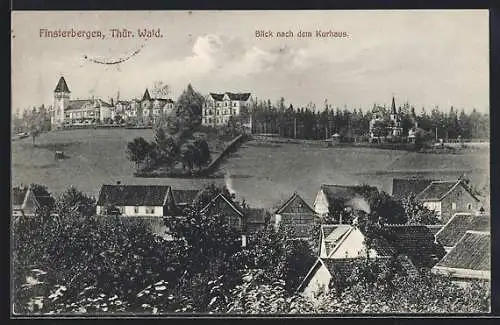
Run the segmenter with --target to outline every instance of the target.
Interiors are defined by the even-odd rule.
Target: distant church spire
[[[391,109],[391,113],[395,115],[396,114],[397,114],[395,102],[395,99],[393,95],[392,100]]]
[[[70,91],[65,80],[63,76],[61,76],[57,85],[54,91],[55,92],[61,92],[70,93]]]
[[[148,89],[146,88],[145,92],[142,99],[143,101],[146,100],[150,101],[151,99]]]

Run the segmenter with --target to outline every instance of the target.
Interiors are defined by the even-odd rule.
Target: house
[[[166,185],[123,185],[118,183],[115,185],[103,185],[100,190],[96,209],[97,215],[119,214],[123,216],[136,217],[142,216],[143,217],[152,216],[156,217],[175,216],[181,215],[181,211],[176,207],[171,187]]]
[[[322,225],[320,233],[320,257],[332,259],[345,259],[349,258],[353,259],[366,257],[370,258],[389,257],[393,256],[396,252],[393,246],[384,238],[380,236],[376,236],[368,240],[366,234],[357,225],[356,219],[351,225],[342,224]]]
[[[455,212],[471,212],[478,209],[480,200],[478,199],[464,183],[461,179],[454,181],[433,181],[420,193],[416,197],[416,199],[421,201],[425,207],[436,212],[443,222],[447,222]]]
[[[486,214],[464,213],[455,213],[451,219],[435,234],[435,241],[443,246],[448,253],[454,247],[467,231],[490,231],[490,215]]]
[[[456,282],[465,283],[470,279],[491,280],[491,251],[490,246],[491,244],[490,231],[475,231],[467,230],[453,248],[447,253],[440,262],[432,268],[431,273],[449,276]]]
[[[435,242],[433,230],[424,225],[384,225],[380,234],[389,242],[396,251],[396,254],[402,254],[408,256],[411,261],[416,268],[424,268],[429,269],[437,263],[446,253],[442,245]]]
[[[251,93],[236,93],[226,92],[224,93],[210,93],[207,97],[206,95],[204,106],[202,110],[202,124],[209,126],[218,126],[227,124],[231,116],[232,117],[239,116],[243,108],[248,107]]]
[[[431,184],[435,180],[423,179],[419,178],[405,179],[400,179],[394,178],[392,185],[392,196],[397,200],[402,200],[411,196],[415,196],[422,192],[425,188]]]
[[[172,192],[175,204],[178,208],[182,211],[186,208],[191,206],[193,203],[198,194],[199,194],[200,190],[177,190],[173,189]]]
[[[322,184],[320,189],[317,194],[314,203],[314,211],[323,218],[329,216],[331,209],[345,209],[360,210],[366,212],[370,211],[369,205],[363,197],[362,190],[378,191],[377,187],[367,186],[335,185],[330,185]],[[338,222],[342,224],[342,212],[340,215],[334,217],[338,218]]]
[[[11,203],[12,207],[12,211],[11,212],[13,217],[29,217],[36,216],[38,209],[44,206],[51,205],[53,200],[50,196],[47,196],[40,193],[36,193],[33,189],[31,185],[27,187],[14,187],[12,190],[12,199]]]
[[[258,208],[249,208],[246,212],[246,227],[249,234],[258,232],[259,231],[264,230],[270,219],[270,214],[266,209]]]
[[[229,199],[224,194],[220,193],[208,204],[203,208],[200,211],[216,216],[223,217],[225,221],[232,229],[241,234],[242,238],[242,246],[247,246],[247,237],[248,235],[258,231],[264,229],[267,223],[267,214],[265,210],[261,209],[248,209],[245,213]]]
[[[275,211],[274,220],[274,226],[277,228],[285,224],[291,230],[294,237],[301,238],[308,238],[312,229],[319,221],[317,214],[315,212],[296,191],[284,204]]]
[[[93,124],[98,121],[103,122],[108,119],[111,119],[114,111],[114,105],[97,98],[71,100],[70,96],[71,92],[64,77],[61,76],[54,90],[53,101],[53,107],[51,113],[51,124],[55,127],[62,127],[66,125],[78,125]]]
[[[349,280],[354,270],[358,267],[363,267],[367,261],[366,258],[344,258],[340,259],[334,258],[318,258],[299,285],[296,292],[310,299],[314,299],[323,294],[327,293],[338,284],[344,283]],[[414,272],[414,267],[407,257],[402,255],[395,258],[402,267],[400,272],[413,276]],[[389,257],[377,257],[370,260],[378,265],[381,270],[387,269],[393,260]]]
[[[401,113],[397,111],[394,96],[392,99],[391,108],[389,112],[383,107],[375,105],[372,110],[372,118],[369,124],[369,129],[370,141],[376,142],[387,137],[399,137],[403,135],[403,129],[401,126],[402,116],[401,118]],[[378,128],[377,126],[380,122],[383,126],[383,129]]]

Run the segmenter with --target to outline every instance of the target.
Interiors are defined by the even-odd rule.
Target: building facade
[[[202,124],[209,126],[219,126],[227,124],[230,118],[241,114],[243,109],[248,108],[251,95],[250,93],[233,93],[227,92],[222,94],[212,93],[206,96],[204,106],[202,110]]]

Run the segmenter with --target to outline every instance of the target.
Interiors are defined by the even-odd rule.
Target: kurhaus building
[[[202,113],[202,125],[213,126],[225,125],[229,120],[231,116],[239,116],[244,108],[248,107],[251,96],[251,93],[235,93],[227,92],[222,94],[210,93],[206,98]]]

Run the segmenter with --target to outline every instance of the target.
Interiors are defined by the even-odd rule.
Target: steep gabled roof
[[[468,191],[473,198],[479,203],[479,199],[465,186],[461,180],[456,181],[434,181],[425,188],[422,192],[418,194],[416,198],[423,201],[440,201],[444,199],[450,192],[458,186],[461,186]]]
[[[450,251],[433,269],[434,272],[439,273],[450,271],[457,277],[486,278],[490,277],[491,264],[490,233],[488,232],[467,231]]]
[[[385,225],[382,230],[381,234],[385,237],[398,252],[400,254],[407,255],[416,267],[430,267],[445,255],[445,251],[443,247],[434,243],[434,234],[426,225]]]
[[[490,231],[490,215],[483,214],[481,215],[477,215],[469,213],[456,213],[443,227],[441,230],[436,233],[435,237],[437,242],[446,247],[453,247],[468,230],[479,231]]]
[[[223,202],[227,206],[232,210],[242,217],[244,216],[243,212],[232,202],[221,193],[219,193],[214,199],[203,208],[199,212],[204,212],[211,208],[215,207],[215,204],[219,201]]]
[[[308,213],[315,214],[315,212],[307,203],[306,201],[295,192],[292,195],[275,213],[277,214],[288,213]]]
[[[102,206],[110,205],[113,206],[164,206],[168,199],[168,195],[170,190],[170,186],[164,185],[103,185],[100,191],[97,205]]]
[[[415,195],[415,196],[419,194],[433,182],[433,180],[423,179],[418,178],[410,179],[399,179],[395,178],[394,180],[393,178],[392,195],[393,197],[399,200],[403,199],[407,197],[411,194]]]
[[[70,93],[70,91],[65,80],[63,76],[61,76],[57,84],[55,90],[54,88],[54,92],[63,92]]]
[[[200,191],[201,190],[172,190],[172,194],[174,198],[175,203],[179,205],[191,205],[196,197]]]

